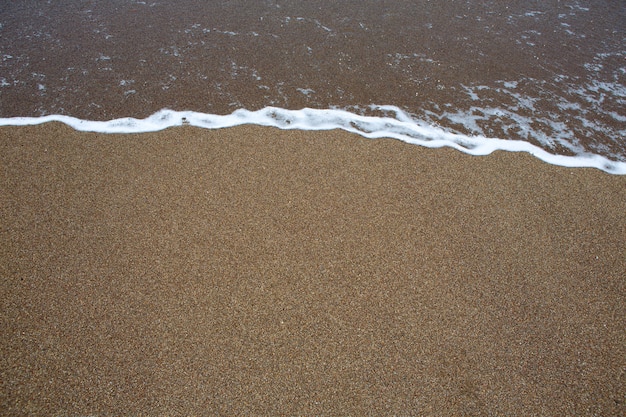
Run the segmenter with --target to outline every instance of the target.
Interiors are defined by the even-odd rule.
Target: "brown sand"
[[[123,136],[79,133],[57,123],[36,127],[0,128],[0,259],[1,285],[0,402],[3,415],[390,415],[625,415],[626,403],[626,179],[589,169],[566,169],[547,165],[524,154],[499,153],[488,157],[471,157],[449,149],[429,150],[391,140],[370,141],[342,132],[287,132],[255,126],[212,131],[184,127],[153,134]]]

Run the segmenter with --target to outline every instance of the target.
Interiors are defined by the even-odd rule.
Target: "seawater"
[[[391,137],[426,146],[451,146],[476,155],[499,149],[529,152],[550,163],[571,166],[592,166],[613,173],[626,173],[626,3],[618,0],[486,1],[471,0],[438,2],[425,0],[384,2],[371,0],[301,1],[276,0],[180,1],[88,0],[2,2],[0,13],[0,124],[38,123],[55,119],[79,128],[103,131],[136,132],[184,124],[215,128],[250,123],[305,129],[341,128],[370,137]]]

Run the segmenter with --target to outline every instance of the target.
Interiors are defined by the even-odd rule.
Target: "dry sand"
[[[590,169],[567,169],[548,165],[523,154],[498,153],[487,157],[472,157],[448,149],[430,150],[391,140],[367,140],[342,132],[288,132],[254,126],[211,131],[187,127],[140,135],[103,135],[77,132],[57,123],[38,127],[0,128],[0,324],[0,402],[3,415],[246,415],[625,415],[626,403],[626,179]]]

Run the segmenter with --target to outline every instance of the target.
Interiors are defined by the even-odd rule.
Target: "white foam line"
[[[276,127],[281,129],[322,130],[342,129],[369,138],[393,138],[409,143],[431,148],[450,147],[472,155],[487,155],[497,150],[516,152],[526,152],[547,163],[567,167],[581,167],[596,168],[611,174],[626,175],[626,162],[613,161],[597,154],[586,154],[578,156],[567,156],[551,154],[543,149],[524,141],[472,136],[449,132],[437,127],[413,119],[396,106],[371,106],[372,109],[394,114],[396,117],[379,117],[358,115],[341,109],[310,109],[292,110],[270,107],[255,111],[240,109],[229,115],[217,115],[186,111],[175,111],[164,109],[144,119],[124,118],[107,121],[89,121],[61,115],[52,115],[40,117],[17,117],[0,119],[0,126],[17,126],[36,125],[52,122],[61,122],[79,131],[106,133],[140,133],[157,131],[176,126],[187,125],[210,129],[224,128],[247,124]]]

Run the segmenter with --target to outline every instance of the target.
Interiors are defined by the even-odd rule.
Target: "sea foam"
[[[599,155],[587,153],[575,156],[555,155],[526,141],[491,138],[479,135],[473,136],[450,132],[439,127],[414,119],[396,106],[371,106],[371,109],[389,115],[384,117],[360,115],[341,109],[311,109],[291,110],[274,107],[268,107],[255,111],[240,109],[228,115],[218,115],[187,111],[162,110],[144,119],[123,118],[106,121],[90,121],[62,115],[51,115],[39,117],[24,117],[0,118],[0,126],[16,126],[37,125],[50,122],[61,122],[79,131],[123,134],[153,132],[177,126],[187,125],[209,129],[217,129],[249,124],[286,129],[311,130],[325,130],[340,129],[373,139],[378,138],[392,138],[408,143],[431,148],[450,147],[471,155],[487,155],[498,150],[514,152],[526,152],[547,163],[567,167],[581,167],[596,168],[611,174],[626,175],[626,162],[613,161]]]

